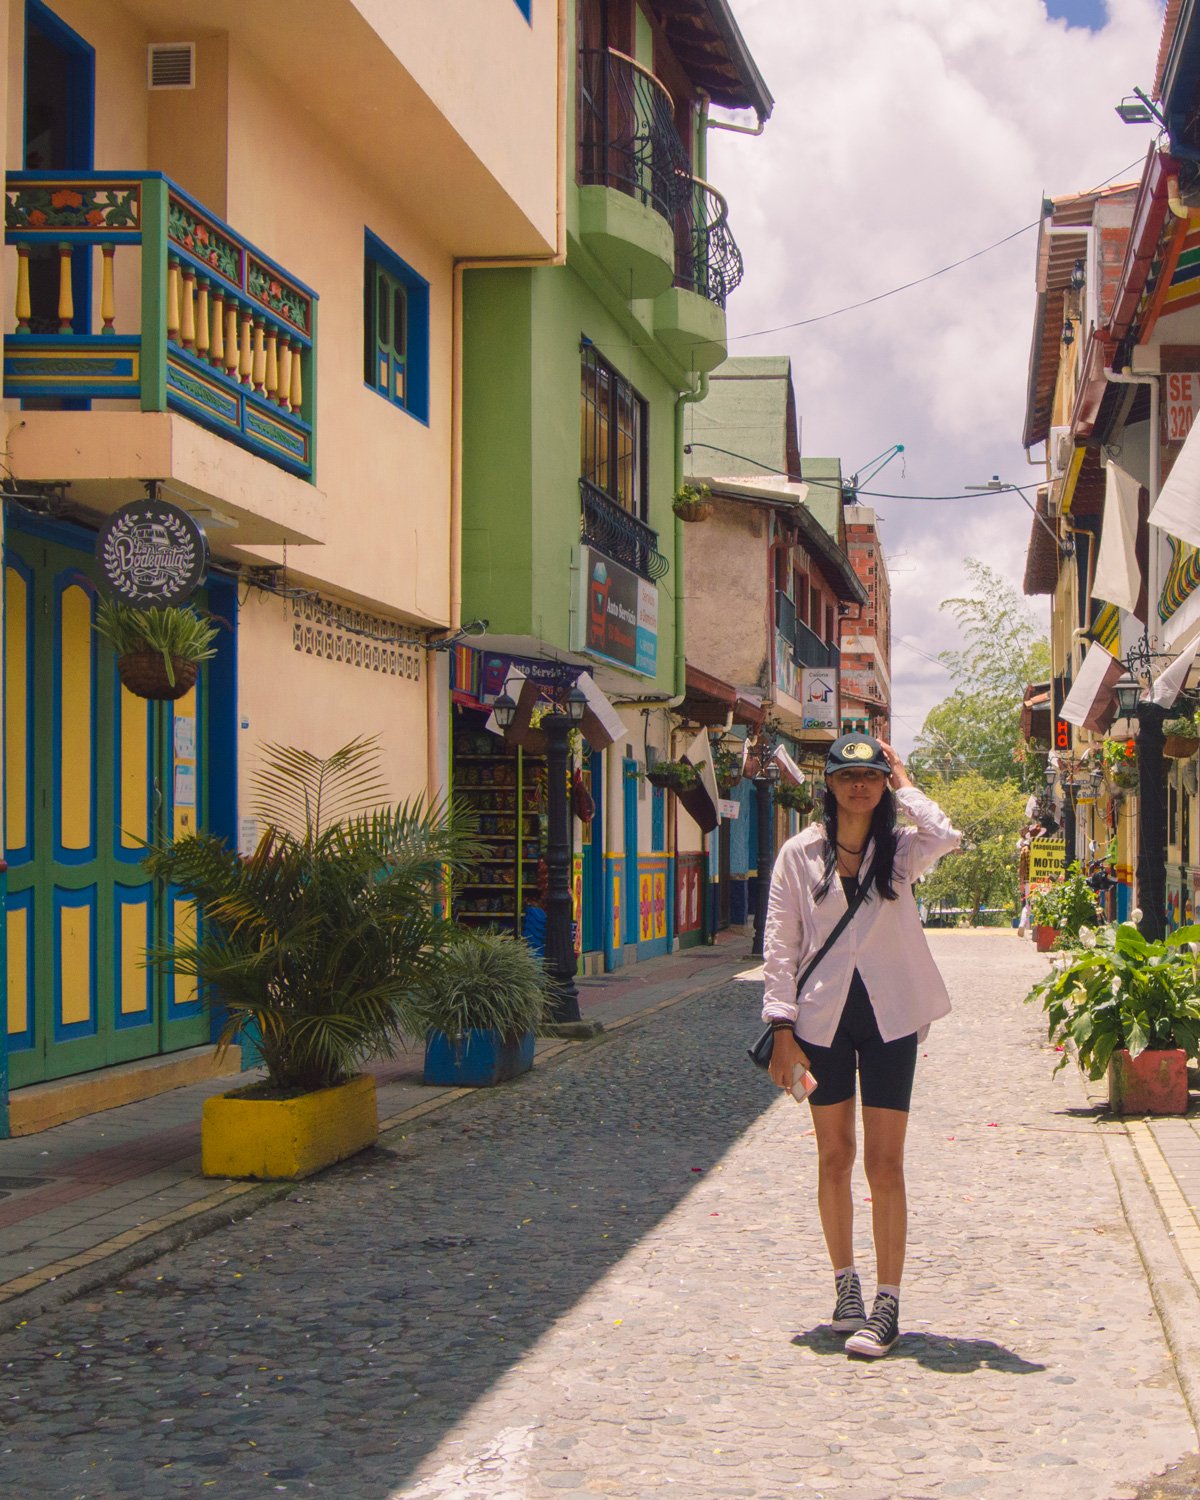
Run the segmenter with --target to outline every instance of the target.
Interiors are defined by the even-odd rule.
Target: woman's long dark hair
[[[874,840],[875,847],[869,879],[884,900],[895,900],[897,895],[894,885],[894,865],[897,846],[895,800],[890,788],[886,788],[873,813],[868,838]],[[822,878],[814,894],[815,901],[823,900],[830,887],[836,871],[836,846],[838,834],[838,806],[833,792],[826,783],[824,794],[824,826],[826,834]]]

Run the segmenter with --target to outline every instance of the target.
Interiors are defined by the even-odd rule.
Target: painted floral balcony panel
[[[77,409],[97,400],[124,400],[149,411],[178,411],[295,475],[313,479],[314,371],[317,296],[168,179],[158,173],[9,173],[6,180],[5,241],[16,253],[15,331],[5,335],[3,395],[38,405]],[[97,302],[95,256],[100,258]]]

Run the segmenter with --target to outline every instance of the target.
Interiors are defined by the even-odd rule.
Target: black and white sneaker
[[[851,1269],[844,1272],[835,1280],[836,1300],[831,1326],[836,1332],[852,1332],[863,1328],[867,1321],[859,1276],[855,1270]]]
[[[845,1346],[847,1354],[855,1354],[870,1358],[878,1358],[887,1354],[899,1337],[897,1298],[888,1293],[877,1293],[874,1303],[872,1314],[865,1326],[848,1338]]]

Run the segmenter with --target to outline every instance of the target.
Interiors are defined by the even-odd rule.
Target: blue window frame
[[[368,230],[365,236],[364,271],[364,379],[371,388],[425,424],[429,418],[429,283]]]

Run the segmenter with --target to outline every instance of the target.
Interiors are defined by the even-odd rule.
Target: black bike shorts
[[[809,1097],[812,1106],[836,1104],[855,1097],[857,1075],[860,1080],[863,1106],[909,1111],[918,1049],[916,1032],[887,1043],[882,1039],[868,993],[859,973],[855,970],[834,1039],[829,1046],[819,1046],[799,1037],[818,1086]]]

